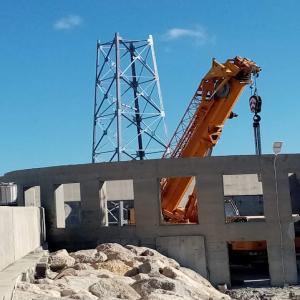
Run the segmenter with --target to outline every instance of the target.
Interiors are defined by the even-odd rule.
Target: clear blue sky
[[[273,140],[284,140],[283,153],[296,153],[300,151],[299,129],[300,125],[300,99],[298,87],[300,64],[300,22],[299,17],[300,1],[218,1],[182,0],[122,1],[28,0],[8,1],[0,0],[0,101],[1,121],[0,174],[11,170],[65,164],[72,164],[90,162],[91,158],[93,100],[96,39],[106,41],[112,39],[115,31],[119,31],[124,38],[141,39],[153,34],[169,133],[173,132],[199,82],[210,66],[212,57],[222,61],[237,55],[248,57],[257,62],[263,69],[258,82],[259,91],[263,99],[262,125],[263,153],[271,153]],[[240,116],[226,124],[221,140],[215,149],[215,155],[254,154],[252,119],[248,106],[249,92],[247,88],[234,110]],[[168,35],[174,27],[182,32],[167,39]]]

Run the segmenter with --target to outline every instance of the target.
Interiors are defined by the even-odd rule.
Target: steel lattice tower
[[[102,162],[157,158],[162,156],[167,147],[167,134],[164,119],[165,115],[161,93],[152,36],[145,40],[125,40],[117,33],[112,41],[104,43],[97,42],[96,71],[94,109],[93,138],[92,162]]]

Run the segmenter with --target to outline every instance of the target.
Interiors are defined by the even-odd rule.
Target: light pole
[[[283,142],[279,141],[275,142],[273,144],[273,152],[275,155],[275,159],[276,157],[281,151],[282,146]]]
[[[278,154],[281,152],[283,142],[279,141],[273,143],[274,162],[273,165],[274,174],[275,184],[276,202],[276,206],[277,212],[278,222],[280,233],[280,243],[281,261],[283,278],[284,286],[285,284],[285,270],[283,254],[283,242],[282,225],[280,216],[279,201],[278,191],[277,172],[276,163]]]

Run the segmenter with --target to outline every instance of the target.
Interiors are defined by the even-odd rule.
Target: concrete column
[[[107,184],[106,182],[103,182],[100,191],[100,206],[102,213],[102,226],[108,226],[108,216],[107,203],[108,199]]]
[[[41,183],[40,188],[41,202],[41,206],[45,209],[45,213],[46,227],[47,231],[52,228],[56,228],[57,224],[56,220],[55,199],[55,187],[53,183],[45,181]]]
[[[279,215],[281,220],[284,216],[285,221],[290,220],[292,215],[291,208],[291,203],[288,195],[280,195],[279,193],[282,189],[281,182],[283,178],[281,174],[277,172],[277,181],[275,181],[274,172],[274,168],[273,161],[264,162],[262,169],[263,198],[264,204],[264,214],[266,218],[266,222],[271,223],[278,224],[279,221],[278,216]],[[288,188],[288,174],[286,174],[286,182]],[[278,199],[278,207],[277,204],[277,197]],[[278,193],[276,193],[276,188],[277,190]],[[288,196],[288,199],[285,197]]]
[[[209,279],[213,285],[226,283],[229,287],[231,285],[230,272],[229,262],[228,247],[227,242],[219,240],[209,239],[211,238],[206,238],[206,254],[208,269]]]
[[[154,178],[155,179],[147,179],[135,180],[133,181],[134,193],[134,201],[136,224],[136,232],[141,241],[144,245],[148,245],[155,248],[155,239],[158,234],[158,227],[160,223],[160,216],[159,191],[158,179]]]
[[[278,165],[278,161],[274,166],[274,159],[272,159],[264,162],[262,177],[263,181],[264,207],[267,226],[272,230],[268,230],[267,247],[268,252],[269,268],[270,276],[272,285],[282,285],[286,283],[292,284],[297,283],[297,269],[295,247],[294,240],[295,236],[294,229],[294,224],[292,218],[291,202],[289,189],[288,174]],[[276,168],[276,179],[274,167]]]
[[[55,190],[55,202],[56,220],[56,227],[59,228],[64,228],[66,227],[65,218],[65,214],[64,195],[64,191],[63,184],[62,184],[58,186],[57,187]]]
[[[41,206],[40,197],[40,191],[38,186],[34,186],[29,188],[24,191],[25,205],[26,206],[35,206],[39,207]]]
[[[17,205],[20,206],[25,206],[24,191],[24,186],[20,184],[17,184]]]
[[[279,162],[277,166],[276,165],[277,171],[278,196],[279,202],[280,216],[282,225],[281,228],[283,240],[283,245],[284,269],[284,282],[286,283],[293,284],[297,283],[297,267],[295,245],[295,238],[294,223],[292,217],[292,207],[290,193],[288,175],[281,167]]]
[[[221,284],[225,283],[230,286],[230,274],[228,250],[226,239],[223,228],[227,225],[225,223],[224,196],[222,175],[215,172],[208,172],[203,176],[197,176],[196,181],[198,197],[198,208],[199,224],[202,225],[205,232],[205,239],[206,255],[209,279],[214,284]]]
[[[269,265],[269,270],[271,282],[271,285],[276,286],[281,286],[286,283],[291,284],[297,284],[297,266],[295,257],[294,240],[286,238],[286,235],[281,245],[280,238],[276,239],[273,237],[267,240],[267,245]]]
[[[225,224],[224,194],[223,187],[222,175],[210,172],[206,172],[205,176],[201,175],[196,177],[196,183],[198,203],[198,212],[199,224],[205,225],[209,225],[210,229],[209,235],[215,229],[210,226],[224,226]]]
[[[107,226],[106,208],[105,190],[100,193],[100,189],[103,185],[103,183],[96,179],[97,180],[92,180],[80,182],[80,192],[81,202],[82,220],[82,224],[86,226]],[[103,195],[100,200],[100,194]]]

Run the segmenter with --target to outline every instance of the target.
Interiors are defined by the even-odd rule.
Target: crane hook
[[[255,92],[249,99],[250,110],[251,112],[256,114],[261,112],[262,100],[260,96],[256,94],[256,89]]]

